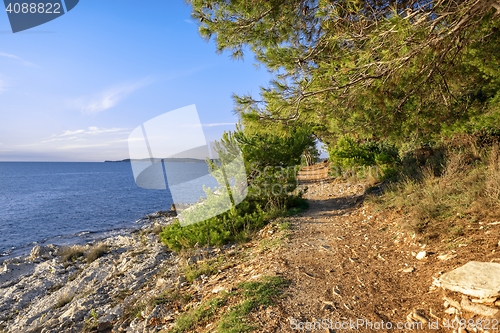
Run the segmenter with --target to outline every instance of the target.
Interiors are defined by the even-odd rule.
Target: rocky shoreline
[[[96,243],[78,247],[80,253],[74,248],[66,247],[66,252],[75,251],[64,256],[60,247],[52,245],[34,247],[29,256],[6,259],[0,269],[0,331],[13,332],[60,332],[111,331],[144,332],[138,319],[130,321],[126,313],[137,301],[157,294],[158,290],[176,286],[179,282],[178,264],[180,259],[162,245],[157,234],[162,227],[172,222],[173,218],[167,214],[158,214],[149,216],[150,224],[125,236],[121,235],[108,238]],[[98,246],[102,253],[94,253],[95,259],[83,254],[93,252]]]

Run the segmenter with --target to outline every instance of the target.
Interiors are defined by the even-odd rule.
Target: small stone
[[[425,258],[427,256],[427,252],[426,251],[422,251],[418,253],[417,253],[415,257],[417,260],[421,260]]]
[[[460,303],[450,298],[446,297],[444,297],[445,303],[445,304],[448,303],[448,306],[455,307],[453,308],[460,309]]]
[[[457,257],[457,254],[449,253],[440,255],[437,257],[439,260],[446,261],[454,258]]]
[[[411,273],[415,271],[415,268],[413,267],[409,267],[407,268],[402,270],[402,272],[407,273]]]
[[[471,302],[470,301],[466,295],[462,296],[461,307],[463,311],[465,311],[488,317],[496,317],[500,312],[498,309],[496,309],[483,305],[479,304],[475,304]]]
[[[349,304],[345,303],[343,304],[345,308],[352,311],[353,309]]]
[[[30,253],[31,260],[32,259],[36,259],[40,258],[45,259],[49,259],[53,257],[53,254],[55,250],[55,246],[54,245],[40,246],[36,245],[38,246],[34,246]]]
[[[322,310],[335,310],[336,307],[335,306],[333,302],[329,301],[322,301],[323,303]]]
[[[417,309],[413,309],[407,316],[407,320],[410,322],[420,322],[424,324],[424,325],[428,323],[428,320],[422,310]]]
[[[163,278],[158,278],[156,282],[156,286],[157,288],[161,288],[165,286],[167,281]]]
[[[225,288],[221,286],[216,286],[212,291],[212,293],[216,294],[222,291],[225,291]]]
[[[449,314],[451,315],[459,313],[458,312],[458,310],[457,309],[453,307],[451,307],[447,308],[444,312],[444,313]]]
[[[489,304],[493,305],[496,302],[497,298],[498,297],[492,297],[492,298],[474,299],[470,300],[474,303]]]
[[[107,320],[103,320],[102,322],[100,319],[97,327],[97,331],[100,332],[106,331],[113,327],[113,326],[112,322]]]

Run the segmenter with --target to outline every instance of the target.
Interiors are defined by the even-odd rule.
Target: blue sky
[[[232,93],[259,95],[259,86],[268,84],[269,75],[264,68],[256,69],[252,54],[247,54],[244,61],[233,61],[228,54],[216,55],[214,42],[208,43],[199,36],[197,25],[190,19],[190,8],[181,0],[130,1],[114,0],[87,1],[82,0],[72,11],[52,21],[24,32],[12,34],[6,12],[0,14],[0,161],[98,161],[128,158],[127,138],[132,130],[146,121],[166,112],[192,104],[196,105],[207,140],[218,139],[223,131],[233,129],[237,118],[233,113]]]

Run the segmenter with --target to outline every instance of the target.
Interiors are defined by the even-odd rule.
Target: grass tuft
[[[181,333],[189,331],[201,331],[196,329],[206,326],[209,320],[213,318],[219,318],[213,327],[215,327],[215,332],[222,333],[229,333],[250,332],[259,328],[250,322],[248,315],[259,308],[273,305],[276,298],[282,295],[283,290],[289,283],[282,278],[277,276],[271,277],[264,277],[262,281],[246,282],[239,284],[235,291],[229,292],[221,292],[219,296],[203,302],[195,308],[193,308],[181,315],[176,321],[172,332]]]
[[[64,246],[60,247],[57,254],[61,257],[61,261],[64,262],[76,261],[76,260],[84,255],[85,251],[85,246],[79,245],[74,245],[72,246]]]
[[[97,259],[101,257],[109,251],[109,247],[106,244],[102,243],[97,243],[90,247],[90,248],[84,255],[87,262],[87,263],[91,263]]]
[[[66,263],[73,262],[83,257],[87,263],[91,263],[108,252],[109,248],[106,244],[102,243],[98,243],[93,245],[88,248],[82,245],[64,246],[58,249],[58,254],[61,258],[61,262]]]
[[[227,300],[228,295],[227,293],[218,297],[202,302],[199,306],[194,309],[183,314],[176,320],[176,325],[171,332],[180,333],[188,331],[204,322],[212,317],[216,314],[218,309],[225,305]]]

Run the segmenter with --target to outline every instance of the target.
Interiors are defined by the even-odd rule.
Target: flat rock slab
[[[438,279],[438,285],[443,288],[453,291],[459,292],[466,295],[479,298],[485,298],[496,297],[500,295],[500,263],[482,262],[472,261],[454,270],[444,274]]]

